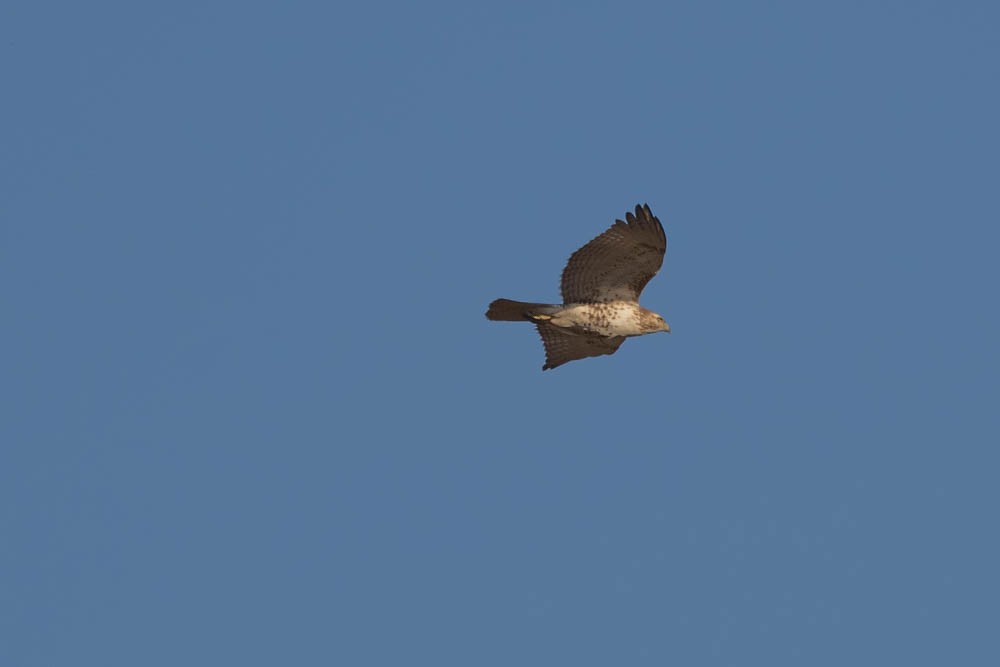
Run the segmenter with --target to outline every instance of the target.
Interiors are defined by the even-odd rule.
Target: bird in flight
[[[534,323],[545,347],[546,361],[541,370],[552,369],[571,361],[588,357],[614,354],[626,338],[658,332],[670,332],[670,327],[661,316],[639,305],[638,298],[642,290],[661,267],[666,248],[666,237],[660,221],[652,214],[648,205],[635,206],[635,213],[627,212],[624,221],[618,220],[606,231],[573,253],[562,273],[561,286],[563,304],[546,304],[497,299],[489,305],[486,317],[494,321],[526,321]]]

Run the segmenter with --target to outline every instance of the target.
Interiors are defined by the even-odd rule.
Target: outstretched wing
[[[660,222],[645,204],[635,208],[635,214],[626,213],[626,221],[617,220],[613,226],[578,250],[571,256],[562,274],[561,289],[564,303],[596,303],[617,300],[637,301],[642,290],[661,267],[667,244],[664,231]]]
[[[625,336],[607,337],[568,333],[553,325],[537,321],[536,326],[541,337],[546,351],[546,362],[543,366],[543,370],[555,368],[567,362],[588,357],[613,354],[625,340]]]

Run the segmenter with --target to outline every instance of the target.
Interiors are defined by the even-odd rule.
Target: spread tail
[[[506,299],[497,299],[490,304],[486,316],[489,320],[500,321],[516,321],[531,320],[533,315],[544,314],[550,314],[559,308],[546,304],[522,302]]]

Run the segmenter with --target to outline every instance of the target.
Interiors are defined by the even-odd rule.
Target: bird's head
[[[643,328],[647,330],[647,333],[664,332],[670,333],[671,330],[669,325],[662,316],[651,311],[646,311],[644,326]]]

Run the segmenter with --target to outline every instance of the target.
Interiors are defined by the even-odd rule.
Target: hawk
[[[562,274],[561,289],[563,304],[546,304],[497,299],[489,305],[486,317],[494,321],[528,321],[535,324],[545,347],[546,361],[541,370],[552,369],[571,361],[588,357],[614,354],[627,337],[670,331],[670,327],[661,316],[640,306],[637,301],[641,291],[661,267],[666,248],[666,237],[660,221],[652,214],[648,205],[635,206],[635,213],[627,212],[624,221],[618,220],[606,231],[572,254]]]

